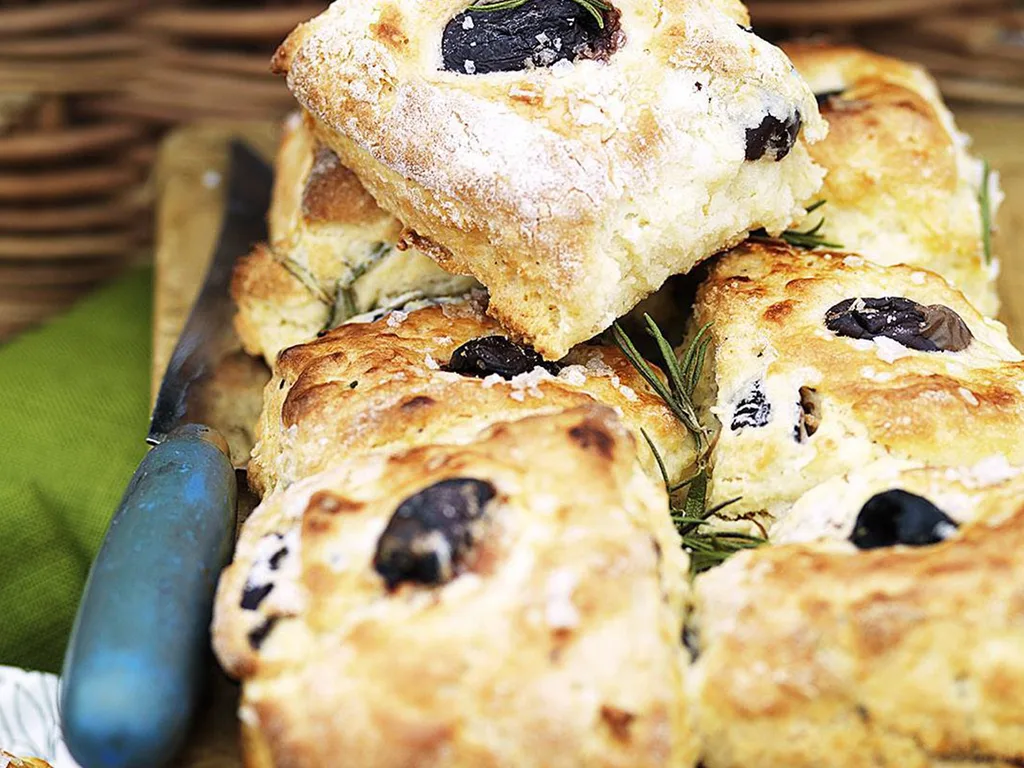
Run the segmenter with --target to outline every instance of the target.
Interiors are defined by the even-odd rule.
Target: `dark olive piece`
[[[758,428],[767,425],[771,418],[771,406],[762,390],[760,381],[756,381],[752,386],[748,394],[740,401],[736,407],[730,427],[733,432],[749,427]]]
[[[745,156],[747,161],[756,161],[767,155],[775,161],[780,161],[786,157],[794,145],[802,125],[802,117],[798,109],[793,114],[782,120],[770,114],[766,114],[758,126],[746,129],[746,152]]]
[[[248,633],[248,641],[253,650],[259,650],[265,640],[278,621],[278,617],[269,617],[262,623]]]
[[[392,516],[378,541],[373,564],[390,591],[404,581],[431,585],[446,583],[454,577],[456,569],[479,536],[485,507],[496,494],[494,486],[487,482],[469,478],[458,478],[437,482],[403,501]]]
[[[245,610],[256,610],[273,589],[273,583],[268,583],[260,585],[252,585],[247,583],[244,588],[241,603],[241,608]]]
[[[824,108],[829,103],[832,98],[841,96],[844,92],[843,90],[832,90],[814,94],[819,108],[819,109]]]
[[[285,546],[273,554],[268,560],[269,566],[271,570],[276,570],[278,569],[283,558],[287,556],[289,549]]]
[[[618,38],[618,11],[603,11],[604,29],[580,3],[573,0],[528,0],[518,7],[492,11],[469,8],[453,17],[445,27],[442,38],[442,57],[444,70],[470,75],[521,70],[537,67],[547,67],[560,60],[574,60],[582,58],[605,59],[612,53]]]
[[[925,306],[904,297],[849,298],[831,307],[825,314],[825,327],[841,336],[862,339],[873,339],[879,336],[887,337],[909,348],[921,351],[960,351],[969,345],[973,337],[968,327],[955,311],[942,305]]]
[[[555,375],[561,369],[557,363],[548,363],[533,349],[518,344],[503,336],[495,335],[470,340],[462,345],[453,352],[446,370],[464,375],[482,378],[496,374],[507,380],[519,375],[534,370],[539,365]]]
[[[897,489],[875,495],[865,503],[859,513],[852,533],[849,540],[860,549],[872,549],[897,545],[922,546],[938,543],[950,538],[956,531],[958,524],[925,498]]]

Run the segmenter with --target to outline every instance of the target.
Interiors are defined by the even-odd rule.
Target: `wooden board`
[[[153,381],[154,393],[202,280],[217,237],[223,205],[223,185],[215,182],[226,166],[226,141],[233,136],[243,137],[269,156],[276,138],[275,126],[264,123],[194,125],[176,131],[166,140],[160,152],[156,176],[159,201],[158,205],[153,354]],[[1015,298],[1024,295],[1024,248],[1019,245],[1024,236],[1024,153],[1020,152],[1018,137],[1024,135],[1024,113],[969,110],[957,114],[960,127],[975,137],[975,151],[988,158],[1001,175],[1007,198],[998,218],[999,231],[995,243],[1003,264],[999,285],[1004,304],[1002,316],[1018,346],[1024,345],[1024,301]],[[211,699],[181,765],[185,768],[240,768],[235,713],[238,690],[214,669]],[[238,386],[238,376],[231,376],[232,385]],[[239,419],[238,410],[229,416]],[[245,435],[238,437],[244,446]]]

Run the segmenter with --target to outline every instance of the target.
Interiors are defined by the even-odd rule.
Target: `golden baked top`
[[[943,542],[921,546],[890,546],[864,551],[834,543],[784,545],[743,553],[696,579],[697,605],[691,630],[697,655],[690,692],[706,751],[703,760],[708,768],[763,766],[858,768],[875,763],[881,754],[886,765],[1013,765],[1021,760],[1024,731],[1018,692],[1024,684],[1024,667],[1018,650],[1024,643],[1022,608],[1024,570],[1024,477],[1017,476],[999,493],[972,496],[970,516],[976,519]]]
[[[335,4],[291,34],[274,59],[299,101],[319,121],[318,136],[341,156],[378,201],[411,229],[408,238],[452,271],[472,274],[490,289],[492,314],[551,360],[599,332],[666,280],[760,226],[779,232],[796,218],[820,184],[820,172],[809,160],[799,136],[814,142],[825,132],[812,94],[780,51],[749,31],[746,9],[737,0],[671,0],[660,4],[623,0],[600,14],[602,27],[573,0],[531,0],[513,9],[482,11],[463,0],[356,0]]]
[[[812,224],[824,215],[823,237],[881,264],[904,263],[933,270],[966,294],[983,314],[995,316],[998,305],[994,282],[999,266],[986,260],[979,195],[983,179],[983,164],[967,152],[968,138],[959,132],[933,80],[922,67],[853,47],[793,42],[782,46],[817,96],[821,113],[829,125],[828,137],[809,148],[813,158],[828,171],[820,196],[828,204],[807,220]],[[1001,197],[995,176],[991,177],[993,212]]]
[[[351,171],[342,166],[336,154],[317,141],[311,132],[309,117],[295,114],[286,121],[275,165],[275,182],[268,216],[271,246],[259,246],[236,266],[231,292],[239,310],[234,323],[247,353],[264,356],[272,366],[280,349],[310,340],[323,329],[337,325],[352,315],[428,296],[459,295],[474,286],[473,280],[448,274],[415,249],[400,250],[397,243],[401,229],[399,222],[380,208]]]
[[[666,513],[665,488],[639,470],[634,441],[609,408],[592,406],[492,427],[471,444],[423,446],[353,458],[268,497],[247,522],[231,565],[220,579],[213,629],[214,647],[225,670],[244,681],[240,719],[263,736],[276,764],[329,765],[338,754],[360,755],[360,764],[377,768],[441,764],[463,768],[491,765],[529,765],[541,751],[593,766],[694,766],[697,750],[680,690],[685,672],[685,652],[679,639],[688,590],[686,557]]]
[[[265,402],[249,472],[251,482],[265,494],[278,483],[287,484],[329,466],[334,461],[385,446],[406,447],[432,442],[459,442],[472,439],[479,430],[491,423],[598,402],[615,407],[633,431],[645,430],[658,447],[671,477],[677,480],[694,459],[693,441],[658,395],[653,392],[617,348],[604,345],[582,345],[557,365],[543,364],[534,351],[512,344],[498,324],[484,315],[480,299],[452,301],[407,312],[395,311],[371,322],[348,322],[311,343],[284,350],[265,392]],[[641,440],[641,459],[654,473],[658,471],[646,443]]]
[[[714,361],[704,368],[714,385],[697,391],[722,426],[713,457],[712,502],[743,497],[724,514],[780,516],[803,492],[823,481],[885,457],[952,466],[971,464],[996,454],[1015,464],[1024,463],[1024,443],[1018,438],[1024,423],[1024,363],[999,323],[981,316],[961,295],[933,273],[904,266],[881,267],[852,254],[801,251],[782,246],[747,243],[716,260],[697,296],[695,324],[712,323]]]

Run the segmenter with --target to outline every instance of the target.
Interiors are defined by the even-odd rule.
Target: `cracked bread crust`
[[[472,279],[448,274],[417,250],[397,248],[402,225],[378,206],[353,173],[339,163],[337,156],[314,138],[309,117],[296,114],[287,119],[275,164],[275,182],[268,220],[271,245],[260,245],[236,266],[231,291],[237,307],[235,327],[248,354],[263,356],[272,367],[281,349],[313,339],[318,332],[355,314],[425,296],[459,295],[476,285]],[[346,291],[351,307],[343,301],[342,291]]]
[[[471,444],[425,446],[352,458],[267,498],[246,523],[233,563],[223,574],[218,591],[213,628],[214,648],[226,671],[241,680],[247,766],[310,766],[334,765],[339,755],[357,756],[363,768],[518,766],[535,765],[539,754],[550,767],[692,768],[697,749],[682,691],[687,664],[679,634],[689,591],[686,556],[666,513],[665,487],[639,469],[633,438],[609,408],[592,406],[493,426]],[[496,494],[485,508],[488,524],[452,581],[433,586],[405,582],[390,592],[372,564],[376,542],[400,502],[423,489],[450,478],[471,478],[491,484]],[[242,608],[258,585],[272,584],[255,608]]]
[[[1024,481],[1018,476],[1004,492],[977,497],[970,515],[976,520],[943,543],[920,547],[891,547],[861,552],[844,542],[781,545],[744,553],[697,579],[694,623],[699,649],[690,684],[691,706],[697,712],[706,768],[863,768],[927,768],[956,765],[1024,765],[1024,707],[1019,692],[1024,684],[1024,588]]]
[[[824,215],[823,237],[885,266],[902,263],[933,270],[963,292],[983,314],[994,317],[999,307],[995,287],[998,263],[986,264],[979,193],[983,178],[983,163],[967,152],[969,139],[960,133],[933,80],[922,67],[853,47],[793,42],[782,47],[819,98],[821,113],[829,125],[828,137],[809,148],[812,158],[828,171],[820,196],[828,205],[805,222],[811,225]],[[997,205],[1001,197],[994,175],[991,199]]]
[[[539,367],[508,381],[496,375],[481,379],[444,370],[454,350],[473,339],[505,334],[497,323],[486,316],[479,301],[472,299],[405,312],[393,312],[371,323],[348,322],[314,342],[285,350],[279,357],[275,374],[264,391],[264,408],[257,431],[258,439],[249,468],[250,483],[264,495],[279,483],[285,485],[320,470],[339,459],[387,446],[397,448],[433,442],[460,442],[472,439],[483,427],[498,421],[511,421],[537,412],[550,412],[597,402],[616,408],[636,434],[642,427],[657,446],[672,480],[678,480],[695,459],[692,438],[616,347],[584,344],[569,355],[556,376]],[[640,459],[655,477],[660,473],[648,446],[641,440]]]
[[[381,205],[410,227],[409,238],[450,271],[473,275],[490,290],[490,314],[549,359],[562,357],[572,346],[597,334],[674,274],[681,273],[760,226],[777,233],[791,223],[820,186],[822,171],[810,161],[804,141],[818,141],[826,132],[811,93],[782,53],[743,27],[749,22],[745,8],[733,0],[667,0],[654,4],[630,0],[615,3],[618,47],[605,61],[587,59],[518,71],[476,75],[442,70],[441,38],[448,22],[469,4],[463,0],[357,0],[334,4],[315,19],[295,29],[274,58],[300,103],[317,118],[317,135],[342,158]],[[791,147],[750,160],[749,138],[768,120],[781,124],[798,114]]]
[[[906,266],[881,267],[851,254],[800,251],[784,246],[747,243],[715,261],[697,295],[694,326],[712,322],[714,359],[705,363],[705,378],[695,397],[722,425],[712,456],[711,504],[743,497],[721,513],[725,518],[755,517],[765,526],[782,517],[803,493],[824,481],[886,458],[949,466],[974,463],[996,454],[1013,464],[1024,464],[1024,444],[1018,439],[1024,424],[1024,363],[1000,323],[983,317],[938,275]],[[943,305],[957,313],[974,336],[963,351],[917,351],[885,337],[872,340],[841,337],[825,326],[826,311],[848,298],[905,297],[924,306]],[[756,403],[762,418],[760,427],[747,418]],[[812,415],[814,434],[800,432]]]

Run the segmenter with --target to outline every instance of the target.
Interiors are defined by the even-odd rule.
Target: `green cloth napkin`
[[[144,438],[148,419],[151,310],[151,270],[137,270],[80,302],[69,313],[0,347],[0,632],[0,664],[59,672],[77,604],[92,560],[99,547],[108,522],[145,450]]]

